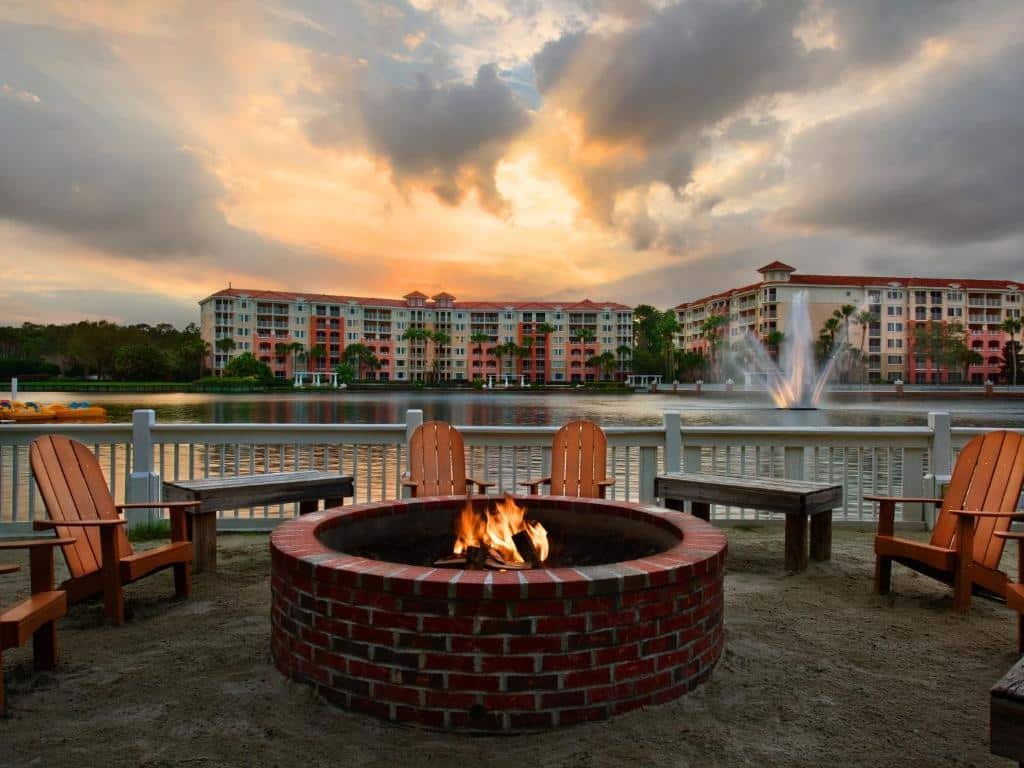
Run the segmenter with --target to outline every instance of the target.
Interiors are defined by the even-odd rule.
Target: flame
[[[517,505],[511,497],[507,496],[484,512],[476,511],[469,500],[462,510],[456,524],[456,540],[453,550],[455,554],[463,554],[468,547],[478,547],[494,552],[506,563],[524,563],[515,545],[513,538],[514,534],[526,531],[541,562],[546,560],[549,552],[547,532],[539,522],[526,520],[526,509]]]

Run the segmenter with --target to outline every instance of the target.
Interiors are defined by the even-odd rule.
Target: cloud
[[[529,125],[529,113],[507,84],[501,81],[493,64],[479,69],[473,82],[435,82],[421,75],[415,86],[374,88],[363,83],[350,91],[336,94],[342,102],[337,110],[314,120],[308,128],[312,140],[324,145],[344,146],[344,142],[359,138],[370,151],[386,160],[397,183],[423,185],[439,198],[452,205],[459,203],[470,190],[476,190],[484,207],[493,211],[502,210],[504,203],[495,185],[495,168],[511,141]]]
[[[791,157],[795,203],[781,215],[784,222],[821,229],[841,230],[856,235],[884,236],[940,244],[982,242],[1024,232],[1024,155],[1014,149],[1024,132],[1024,45],[1015,45],[950,77],[934,81],[925,90],[894,99],[882,106],[822,124],[797,138]]]
[[[283,249],[256,235],[229,225],[221,209],[228,195],[220,180],[206,169],[202,149],[192,148],[168,112],[148,99],[125,78],[112,49],[93,34],[18,25],[0,25],[0,56],[8,65],[4,87],[0,92],[0,124],[4,128],[0,146],[0,217],[54,233],[123,258],[164,260],[211,255],[259,260],[273,253],[279,257]],[[47,61],[46,50],[61,50],[61,62]]]

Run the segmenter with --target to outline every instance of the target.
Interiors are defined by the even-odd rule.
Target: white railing
[[[180,480],[316,468],[353,475],[357,502],[400,497],[408,434],[422,421],[422,411],[409,410],[404,424],[188,424],[156,423],[152,411],[139,410],[128,424],[3,425],[0,429],[0,536],[29,532],[32,519],[46,515],[29,468],[28,448],[33,439],[48,433],[63,433],[90,446],[99,458],[116,500],[143,501],[159,499],[161,480]],[[980,430],[951,428],[949,414],[933,413],[925,427],[812,427],[682,426],[678,412],[665,412],[662,426],[607,427],[609,472],[616,482],[609,492],[611,498],[653,503],[654,479],[659,472],[681,470],[736,475],[816,480],[840,483],[844,488],[844,505],[834,515],[837,522],[873,521],[877,511],[862,496],[869,493],[916,495],[932,492],[933,475],[941,482],[950,472],[952,451]],[[494,493],[523,491],[522,481],[543,477],[550,465],[550,444],[557,427],[459,426],[466,443],[469,475],[496,483]],[[221,511],[218,524],[223,528],[268,528],[297,512],[293,505]],[[717,519],[744,521],[766,519],[772,515],[754,510],[717,507],[712,512]],[[906,523],[929,524],[921,505],[907,505],[900,518]]]

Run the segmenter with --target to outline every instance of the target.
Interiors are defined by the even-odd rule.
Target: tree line
[[[83,321],[69,324],[27,324],[0,327],[0,376],[43,377],[57,375],[76,378],[118,379],[132,381],[192,381],[205,375],[204,362],[209,350],[201,338],[198,326],[191,322],[182,331],[167,323],[122,325],[105,321]]]

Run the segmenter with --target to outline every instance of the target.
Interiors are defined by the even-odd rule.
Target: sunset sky
[[[779,258],[805,271],[1024,278],[1024,4],[1018,0],[682,0],[404,0],[188,2],[0,0],[0,323],[98,318],[180,324],[198,318],[197,300],[226,285],[379,296],[446,289],[460,298],[602,298],[666,306],[755,278],[754,268]]]

